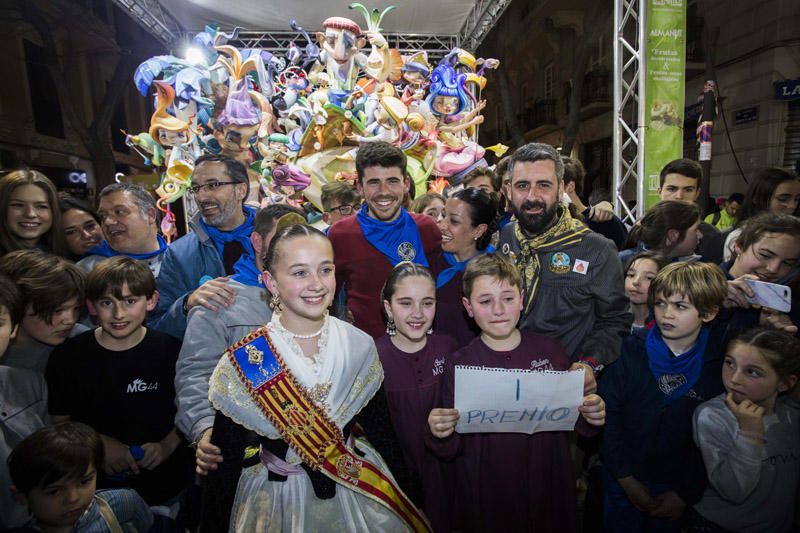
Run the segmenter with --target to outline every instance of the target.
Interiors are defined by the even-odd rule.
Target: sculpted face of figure
[[[418,86],[423,84],[425,80],[425,76],[422,73],[414,71],[408,71],[404,72],[402,76],[405,81],[413,85]]]
[[[326,28],[322,43],[322,47],[336,63],[342,65],[351,60],[354,55],[358,52],[359,46],[359,40],[353,32],[344,29],[330,28]]]
[[[273,159],[278,162],[283,164],[288,162],[291,151],[287,145],[281,142],[270,141],[269,144],[269,152]]]
[[[188,134],[184,131],[174,132],[176,131],[171,131],[161,128],[158,132],[158,142],[163,146],[174,146],[188,142]]]
[[[453,96],[438,96],[434,99],[433,106],[433,110],[443,115],[452,115],[457,111],[458,107],[458,98]]]
[[[229,87],[227,82],[222,83],[211,83],[212,93],[212,97],[215,103],[215,106],[219,108],[224,108],[226,102],[228,97],[229,91]]]
[[[247,153],[249,149],[251,139],[256,136],[259,127],[257,124],[250,126],[242,126],[232,125],[225,128],[224,131],[215,131],[214,136],[220,144],[224,154],[236,159],[242,159]]]
[[[186,180],[182,180],[168,175],[165,175],[160,185],[156,190],[156,194],[165,202],[170,203],[183,195],[189,184]]]
[[[387,111],[383,107],[379,106],[375,111],[374,115],[376,122],[387,128],[391,128],[396,126],[396,124]]]

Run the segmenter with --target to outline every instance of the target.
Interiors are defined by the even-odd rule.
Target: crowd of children
[[[668,199],[651,208],[629,235],[629,248],[620,254],[632,320],[617,361],[587,374],[574,430],[528,433],[459,433],[461,414],[455,407],[456,367],[538,372],[576,371],[576,364],[560,340],[518,325],[527,299],[519,267],[491,246],[500,218],[496,196],[508,181],[484,168],[469,178],[469,188],[418,198],[415,208],[437,220],[444,261],[427,267],[409,260],[398,261],[378,284],[387,334],[373,337],[348,322],[347,301],[337,295],[336,247],[295,208],[272,206],[255,215],[253,280],[234,276],[236,292],[250,294],[219,314],[200,305],[190,311],[184,342],[150,327],[147,315],[157,307],[160,287],[147,263],[121,254],[101,261],[88,273],[58,254],[56,196],[37,173],[16,173],[0,185],[0,215],[11,224],[0,238],[0,368],[0,531],[430,531],[499,531],[786,532],[797,530],[800,475],[800,342],[797,338],[800,310],[796,290],[788,312],[752,304],[754,281],[793,287],[800,272],[800,217],[775,210],[751,214],[737,224],[731,259],[717,266],[694,254],[702,237],[700,211],[694,204]],[[588,488],[602,500],[602,517],[579,511],[577,442],[589,453],[598,447],[602,482]],[[358,211],[360,200],[355,188],[339,183],[322,191],[327,220],[335,224]],[[92,212],[65,203],[69,228],[92,244]],[[86,251],[77,238],[69,241],[73,259]],[[26,220],[44,224],[46,231],[33,232]],[[190,387],[192,401],[175,398]]]

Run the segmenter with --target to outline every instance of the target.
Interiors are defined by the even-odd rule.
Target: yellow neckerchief
[[[540,278],[541,268],[538,254],[558,249],[581,242],[584,234],[591,231],[578,220],[571,217],[567,208],[561,205],[557,208],[558,221],[544,232],[531,237],[527,236],[520,227],[519,221],[517,221],[514,232],[520,248],[517,265],[522,278],[525,301],[523,316],[529,312],[532,306]]]

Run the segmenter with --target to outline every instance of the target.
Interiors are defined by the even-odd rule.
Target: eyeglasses
[[[211,192],[215,191],[224,185],[235,185],[241,183],[237,181],[212,181],[202,185],[191,186],[187,188],[187,192],[192,195],[196,195],[202,191]]]
[[[359,206],[354,205],[350,205],[344,204],[346,205],[341,205],[337,207],[334,207],[328,210],[328,212],[332,212],[336,211],[340,214],[344,216],[353,214],[354,210]]]

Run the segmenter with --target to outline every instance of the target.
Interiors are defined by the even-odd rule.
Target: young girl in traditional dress
[[[401,443],[407,467],[423,482],[424,509],[436,531],[448,531],[449,506],[443,481],[442,465],[425,447],[421,431],[425,426],[429,412],[435,407],[435,398],[448,356],[457,349],[455,341],[449,337],[432,333],[431,329],[436,311],[436,289],[429,269],[410,262],[401,262],[393,269],[382,290],[382,301],[388,322],[387,335],[379,339],[376,344],[385,375],[384,383],[392,424]]]
[[[372,337],[349,324],[327,315],[335,293],[333,251],[330,242],[317,230],[299,223],[280,230],[271,243],[266,258],[265,283],[273,298],[274,313],[270,322],[230,348],[222,357],[210,381],[209,397],[217,412],[212,439],[225,459],[209,474],[202,529],[219,532],[229,526],[229,531],[383,531],[428,530],[424,518],[399,488],[377,448],[381,450],[388,463],[401,465],[394,474],[405,474],[381,387],[383,372]],[[256,434],[259,449],[252,462],[242,461],[247,428]],[[353,429],[356,420],[369,442]]]
[[[796,429],[800,423],[796,384],[800,375],[800,342],[788,333],[772,329],[754,329],[740,335],[729,345],[722,369],[722,378],[726,392],[700,405],[694,413],[694,439],[702,454],[710,482],[700,502],[695,505],[691,531],[699,533],[738,532],[785,532],[791,530],[800,473],[800,432]],[[783,394],[794,389],[794,400]]]
[[[519,433],[483,433],[461,434],[454,432],[459,416],[454,406],[455,365],[541,371],[566,371],[570,366],[569,355],[558,341],[528,330],[517,330],[521,307],[521,280],[517,268],[500,255],[482,254],[469,263],[464,274],[464,304],[481,329],[481,335],[452,355],[445,367],[437,408],[430,412],[425,443],[442,460],[455,461],[454,529],[461,531],[575,531],[577,527],[577,501],[570,449],[570,433],[561,431],[535,433],[531,435]],[[587,436],[604,424],[605,404],[595,393],[584,396],[576,429]]]

